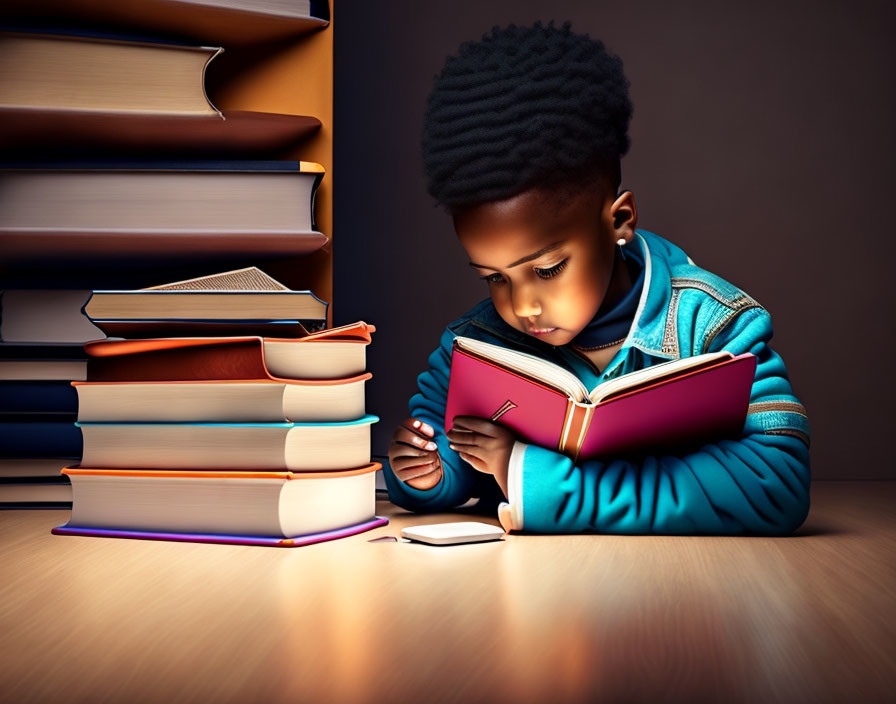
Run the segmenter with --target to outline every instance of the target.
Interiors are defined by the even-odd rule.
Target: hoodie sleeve
[[[755,307],[734,318],[713,339],[707,351],[728,350],[736,354],[752,352],[758,359],[747,420],[741,437],[705,445],[687,455],[659,454],[636,459],[608,458],[576,462],[554,451],[518,442],[514,448],[509,469],[508,490],[513,529],[551,533],[588,532],[627,534],[735,534],[787,535],[801,526],[809,510],[809,427],[805,409],[793,395],[782,359],[768,344],[773,332],[767,311]]]
[[[437,445],[442,462],[443,474],[441,481],[433,488],[426,490],[417,490],[398,479],[389,468],[384,470],[384,476],[391,501],[404,508],[416,511],[435,511],[449,509],[463,504],[473,496],[481,482],[485,480],[494,481],[490,476],[478,473],[449,448],[449,443],[445,433],[445,411],[450,371],[452,347],[455,334],[448,330],[443,333],[439,346],[428,358],[429,369],[419,375],[417,380],[419,392],[409,400],[409,410],[412,417],[422,420],[432,426],[435,432],[433,440]]]

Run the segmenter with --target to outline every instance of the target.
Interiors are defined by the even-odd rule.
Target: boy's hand
[[[504,494],[507,498],[507,480],[510,455],[516,438],[513,432],[491,421],[472,416],[456,416],[454,420],[452,429],[446,433],[453,449],[476,470],[493,475]]]
[[[435,443],[430,439],[434,437],[434,431],[431,426],[415,418],[408,418],[398,427],[393,435],[388,454],[391,467],[394,473],[399,479],[415,489],[422,490],[430,489],[438,484],[442,476],[442,463]]]

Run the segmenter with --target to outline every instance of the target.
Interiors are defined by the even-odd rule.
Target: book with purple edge
[[[298,547],[348,537],[389,524],[388,518],[376,516],[371,520],[339,529],[304,535],[291,538],[192,533],[174,533],[141,531],[59,526],[51,530],[53,534],[88,537],[100,537],[188,542],[257,546],[282,547]]]

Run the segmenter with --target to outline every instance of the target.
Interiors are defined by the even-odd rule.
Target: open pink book
[[[445,417],[447,429],[452,427],[455,416],[470,415],[492,420],[512,429],[521,440],[566,454],[575,460],[627,453],[740,436],[745,422],[757,360],[750,352],[736,356],[726,351],[670,361],[606,381],[589,391],[571,372],[535,356],[464,337],[455,338]]]

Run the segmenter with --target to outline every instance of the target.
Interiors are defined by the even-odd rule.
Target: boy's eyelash
[[[547,279],[557,275],[566,267],[568,260],[565,259],[550,268],[542,269],[536,268],[534,271],[539,278]]]
[[[552,278],[564,270],[569,260],[564,260],[553,266],[548,268],[535,268],[534,271],[539,278],[546,279]],[[499,272],[478,277],[490,284],[498,284],[503,282],[503,277]]]

